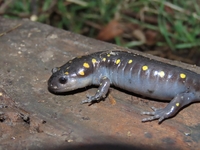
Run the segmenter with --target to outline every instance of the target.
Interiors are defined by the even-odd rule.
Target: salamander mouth
[[[59,93],[64,93],[68,91],[64,88],[60,88],[57,86],[53,85],[51,86],[52,85],[48,86],[48,90],[52,93],[56,93],[54,94]]]
[[[64,93],[75,90],[76,88],[65,86],[63,86],[59,84],[54,84],[51,82],[48,83],[48,88],[49,92],[56,94],[60,93]]]
[[[55,84],[56,82],[56,80],[53,80],[51,77],[48,82],[48,90],[52,93],[57,93],[62,92],[62,89],[64,89],[57,84]]]
[[[58,87],[59,86],[54,85],[49,83],[48,86],[48,90],[51,92],[56,93],[60,91]]]

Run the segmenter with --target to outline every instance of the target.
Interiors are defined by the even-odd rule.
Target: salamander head
[[[48,83],[48,88],[50,92],[57,93],[72,91],[76,89],[85,87],[91,84],[91,80],[89,76],[84,76],[80,77],[80,74],[77,74],[77,71],[75,71],[69,72],[64,72],[64,71],[63,67],[59,68],[53,68],[52,71],[52,76],[49,78]],[[78,70],[79,73],[81,69],[82,72],[84,72],[83,67]]]
[[[49,78],[48,83],[48,88],[50,92],[57,93],[69,91],[75,89],[76,81],[76,79],[69,79],[71,78],[67,75],[65,75],[63,71],[59,71],[58,68],[53,68],[52,71],[52,76]]]

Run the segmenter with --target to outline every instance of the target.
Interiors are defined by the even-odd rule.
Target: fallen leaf
[[[151,46],[155,45],[158,39],[159,34],[158,33],[158,32],[152,30],[148,30],[145,32],[146,42],[145,44],[149,46]]]
[[[109,41],[116,37],[117,36],[121,35],[123,32],[123,25],[117,20],[113,20],[108,23],[110,24],[108,24],[103,28],[101,29],[97,37],[97,39],[104,41]]]
[[[108,97],[111,104],[114,105],[116,104],[116,100],[114,98],[110,93],[108,96]]]
[[[135,31],[134,29],[132,33],[135,38],[144,43],[146,43],[146,38],[143,31],[139,29],[136,29]]]

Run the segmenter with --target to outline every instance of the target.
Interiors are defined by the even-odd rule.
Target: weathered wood
[[[68,95],[52,95],[47,89],[47,81],[51,74],[52,67],[60,66],[72,58],[81,55],[104,50],[128,50],[118,46],[102,42],[69,32],[54,28],[50,26],[25,20],[12,20],[0,18],[0,34],[19,24],[23,25],[7,33],[0,36],[0,103],[7,107],[0,108],[0,149],[45,149],[49,148],[56,149],[60,148],[77,149],[149,149],[179,149],[183,150],[190,149],[199,149],[200,143],[200,133],[199,124],[200,116],[198,110],[200,104],[194,104],[181,111],[176,117],[166,120],[160,126],[157,121],[142,123],[141,119],[145,117],[139,113],[149,110],[151,106],[160,107],[164,107],[166,103],[153,101],[134,96],[134,94],[124,92],[117,89],[111,89],[112,104],[107,97],[106,100],[89,106],[87,104],[81,105],[80,103],[88,92],[91,94],[95,93],[96,88],[87,88],[78,92],[72,92]],[[132,50],[134,52],[155,59],[184,67],[200,73],[200,68],[198,67],[171,61]],[[113,101],[117,101],[115,105]]]

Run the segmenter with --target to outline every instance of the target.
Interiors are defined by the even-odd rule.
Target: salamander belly
[[[159,99],[164,100],[170,100],[176,96],[176,95],[185,91],[186,89],[185,87],[177,83],[171,84],[170,84],[166,81],[165,83],[164,81],[160,82],[159,83],[153,80],[144,79],[140,79],[140,80],[135,79],[127,80],[126,78],[125,83],[125,84],[123,88],[131,92],[133,92],[137,94],[139,94],[143,96]]]

